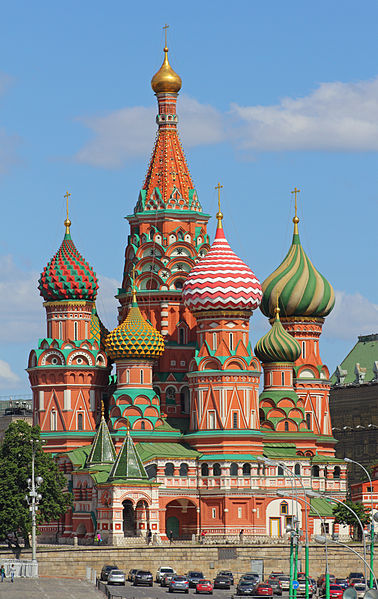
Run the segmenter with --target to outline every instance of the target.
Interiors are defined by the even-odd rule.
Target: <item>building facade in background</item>
[[[75,247],[67,217],[64,241],[41,275],[39,286],[46,310],[47,332],[30,354],[28,368],[33,395],[34,423],[40,425],[47,451],[54,453],[74,495],[74,507],[60,523],[46,526],[43,534],[51,539],[76,537],[90,541],[98,530],[108,543],[121,544],[150,530],[157,541],[172,533],[177,539],[206,533],[207,538],[250,536],[282,536],[294,517],[312,534],[321,532],[321,522],[315,508],[324,516],[329,533],[334,527],[332,512],[326,499],[317,499],[308,514],[301,496],[290,497],[295,479],[307,487],[343,499],[346,491],[346,467],[336,456],[329,404],[329,371],[322,361],[319,342],[324,320],[335,305],[332,287],[316,269],[301,245],[297,213],[294,217],[293,241],[284,260],[262,285],[249,266],[234,253],[226,237],[220,206],[217,216],[218,227],[213,243],[206,232],[209,215],[203,212],[178,135],[177,100],[182,81],[168,63],[168,48],[164,48],[164,63],[151,82],[158,101],[157,136],[147,174],[133,213],[128,216],[130,231],[125,251],[122,287],[118,290],[119,324],[110,334],[103,326],[96,310],[97,276]],[[260,308],[272,327],[262,339],[251,342],[249,321],[253,311]],[[287,491],[287,498],[279,498],[277,490]],[[259,395],[260,376],[264,387]]]

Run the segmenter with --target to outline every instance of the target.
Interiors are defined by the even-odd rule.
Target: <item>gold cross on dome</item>
[[[66,190],[66,195],[65,193],[64,197],[66,200],[66,209],[67,221],[69,217],[68,200],[71,195],[72,194],[67,191]]]
[[[168,23],[167,25],[166,23],[164,27],[163,25],[163,29],[165,34],[165,47],[167,47],[167,30],[169,27]]]
[[[221,182],[218,182],[218,184],[215,188],[217,191],[218,189],[218,209],[220,213],[220,191],[223,187],[224,186],[219,183]]]
[[[223,187],[224,186],[219,183],[221,182],[218,182],[218,184],[215,188],[217,191],[218,189],[218,212],[216,215],[216,217],[218,221],[218,229],[221,229],[222,227],[222,223],[223,215],[221,211],[220,195],[220,191]]]
[[[295,198],[295,217],[297,217],[297,194],[300,193],[300,189],[297,189],[296,186],[292,192],[291,190],[291,194],[294,194]]]

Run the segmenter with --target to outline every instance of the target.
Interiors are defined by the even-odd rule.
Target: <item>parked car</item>
[[[333,599],[342,599],[344,591],[344,589],[339,585],[335,584],[331,584],[330,587],[330,598]]]
[[[130,569],[128,573],[128,581],[133,582],[134,578],[135,575],[138,570],[137,568],[132,568],[134,569]]]
[[[173,575],[177,573],[175,571],[172,567],[166,566],[162,566],[158,568],[155,579],[157,581],[155,582],[160,582],[162,576],[168,573],[173,574]]]
[[[214,589],[219,588],[223,588],[230,589],[231,585],[231,579],[227,576],[222,575],[218,575],[214,580]]]
[[[189,592],[189,581],[187,577],[185,576],[174,575],[171,580],[169,586],[169,593],[171,593],[177,591],[182,591],[186,593],[187,595]]]
[[[280,575],[278,578],[282,591],[288,591],[290,586],[290,577],[286,575]]]
[[[254,591],[254,595],[259,596],[268,596],[272,597],[273,595],[273,591],[271,586],[265,583],[260,583],[255,586]]]
[[[259,577],[257,574],[251,573],[247,573],[241,576],[239,583],[241,581],[249,581],[254,582],[255,585],[259,583],[260,582]]]
[[[365,579],[363,578],[350,578],[348,581],[348,586],[355,586],[355,584],[364,583],[365,583]]]
[[[351,579],[359,578],[360,579],[364,579],[364,574],[360,572],[350,572],[347,578],[349,582]]]
[[[269,579],[278,579],[279,577],[280,576],[284,575],[284,572],[280,571],[272,571],[269,576]]]
[[[357,595],[357,599],[362,599],[367,589],[367,588],[366,584],[362,583],[357,583],[354,585],[354,589],[356,590]]]
[[[245,580],[241,579],[238,584],[237,587],[236,591],[236,595],[253,595],[256,584],[257,583],[253,580]]]
[[[321,588],[324,583],[325,585],[325,574],[323,574],[319,576],[317,580],[317,585],[319,589]],[[335,582],[335,576],[331,574],[329,574],[329,579],[332,584]]]
[[[346,578],[336,578],[334,583],[342,587],[344,590],[349,586],[348,581]]]
[[[305,596],[306,594],[306,580],[303,578],[299,578],[298,581],[299,585],[297,589],[297,596]],[[310,586],[309,588],[309,596],[312,597],[312,593],[310,590]]]
[[[109,586],[110,585],[123,585],[124,587],[126,580],[126,576],[124,572],[120,570],[116,569],[113,569],[109,571],[109,572],[107,581]]]
[[[274,595],[278,595],[281,596],[282,594],[282,589],[281,584],[278,578],[273,578],[273,579],[269,577],[268,581],[266,582],[272,587],[273,593]]]
[[[210,580],[203,579],[198,582],[196,586],[196,594],[203,593],[213,594],[213,585]]]
[[[118,567],[115,565],[104,565],[101,571],[100,578],[100,580],[105,581],[109,580],[108,579],[108,575],[111,570],[118,570]]]
[[[196,586],[199,581],[204,579],[204,576],[202,572],[198,571],[189,571],[186,576],[187,576],[189,583],[189,587],[192,588],[196,588]]]
[[[153,586],[153,576],[151,572],[144,570],[139,570],[134,574],[133,586],[144,585]]]
[[[219,572],[217,576],[226,576],[230,579],[231,585],[234,585],[234,576],[232,572],[231,571],[223,570]]]
[[[173,573],[167,573],[163,575],[160,580],[160,586],[163,587],[168,587],[170,582],[175,574]]]

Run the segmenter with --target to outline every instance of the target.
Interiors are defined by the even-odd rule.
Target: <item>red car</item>
[[[344,591],[344,589],[339,585],[331,584],[330,587],[330,599],[342,599]]]
[[[273,590],[271,586],[267,584],[261,583],[255,587],[254,591],[254,595],[259,596],[273,596]]]
[[[196,593],[204,593],[213,594],[213,585],[210,580],[207,580],[203,579],[205,580],[200,580],[196,585]]]

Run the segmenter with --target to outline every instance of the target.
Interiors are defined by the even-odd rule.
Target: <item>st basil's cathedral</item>
[[[233,539],[243,530],[244,537],[281,537],[295,516],[313,534],[321,533],[322,521],[331,533],[336,528],[328,502],[319,498],[309,511],[300,496],[290,496],[295,478],[306,488],[344,499],[346,491],[346,468],[335,456],[328,399],[330,386],[329,371],[320,358],[319,340],[324,320],[334,307],[334,293],[330,284],[316,269],[300,243],[298,215],[294,214],[292,243],[281,265],[261,283],[249,266],[234,253],[226,237],[224,220],[219,202],[215,240],[210,239],[206,229],[210,215],[203,212],[178,135],[177,101],[182,82],[170,65],[166,46],[163,63],[150,82],[158,102],[157,136],[147,174],[133,213],[126,217],[130,225],[122,282],[116,296],[119,302],[118,327],[107,332],[95,307],[98,284],[95,272],[78,251],[71,236],[71,223],[67,213],[63,242],[40,276],[39,287],[46,312],[47,334],[31,352],[27,369],[33,394],[33,419],[40,427],[46,450],[54,454],[74,498],[73,506],[59,522],[42,526],[43,538],[68,540],[77,535],[81,543],[91,542],[98,531],[108,544],[121,545],[143,539],[150,530],[156,542],[164,541],[171,532],[175,538],[188,539],[205,533],[208,539]],[[259,308],[272,326],[253,348],[250,338],[249,317]],[[276,491],[287,491],[288,498],[279,497]],[[263,391],[258,393],[262,375]]]

